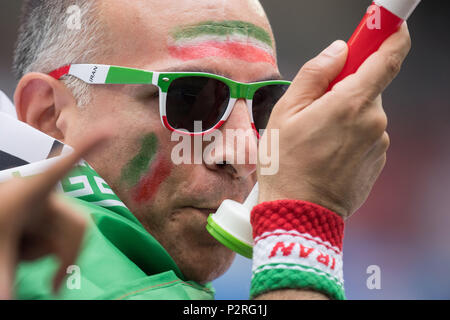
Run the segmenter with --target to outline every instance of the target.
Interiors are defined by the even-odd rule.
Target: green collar
[[[104,208],[103,214],[91,216],[99,229],[112,243],[145,272],[149,275],[166,271],[173,270],[182,280],[186,280],[172,258],[153,236],[149,234],[143,226],[107,184],[86,161],[81,161],[78,165],[66,178],[61,181],[60,187],[66,195],[86,202],[93,206]]]

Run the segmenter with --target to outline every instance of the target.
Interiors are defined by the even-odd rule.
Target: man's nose
[[[246,179],[256,171],[257,155],[257,138],[252,126],[251,118],[247,107],[247,103],[245,99],[239,99],[236,103],[230,115],[227,120],[220,129],[222,141],[215,141],[216,145],[215,152],[211,154],[212,158],[206,165],[209,169],[224,171],[230,174],[233,178],[240,179]]]

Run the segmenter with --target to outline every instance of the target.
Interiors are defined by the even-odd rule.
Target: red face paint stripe
[[[152,200],[156,194],[161,184],[169,177],[171,170],[171,166],[170,162],[163,155],[159,154],[151,166],[148,174],[142,178],[136,187],[132,191],[133,196],[133,200],[139,203],[143,203],[148,202]]]
[[[174,57],[181,60],[186,61],[200,59],[208,57],[216,57],[240,59],[241,60],[252,63],[261,62],[266,62],[275,66],[276,62],[275,57],[262,49],[252,45],[235,42],[226,43],[215,41],[209,41],[198,45],[174,46],[169,46],[169,53]]]

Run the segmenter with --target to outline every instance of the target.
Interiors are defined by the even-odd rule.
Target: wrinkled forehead
[[[100,7],[100,18],[105,25],[110,39],[113,44],[108,64],[119,64],[131,66],[148,66],[169,58],[173,60],[184,61],[200,59],[210,55],[222,58],[232,58],[238,56],[246,62],[261,62],[275,64],[275,43],[270,25],[263,8],[258,0],[168,0],[164,1],[146,0],[135,1],[123,0],[102,0]]]

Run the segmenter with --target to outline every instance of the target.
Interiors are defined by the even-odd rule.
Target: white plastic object
[[[214,214],[211,214],[208,219],[207,230],[220,242],[232,250],[246,257],[251,258],[252,256],[253,242],[252,227],[250,223],[250,214],[253,207],[257,205],[259,188],[257,183],[243,204],[232,200],[225,200]]]
[[[422,0],[374,0],[374,3],[379,6],[383,7],[400,18],[404,19],[402,20],[407,20],[421,1]]]

